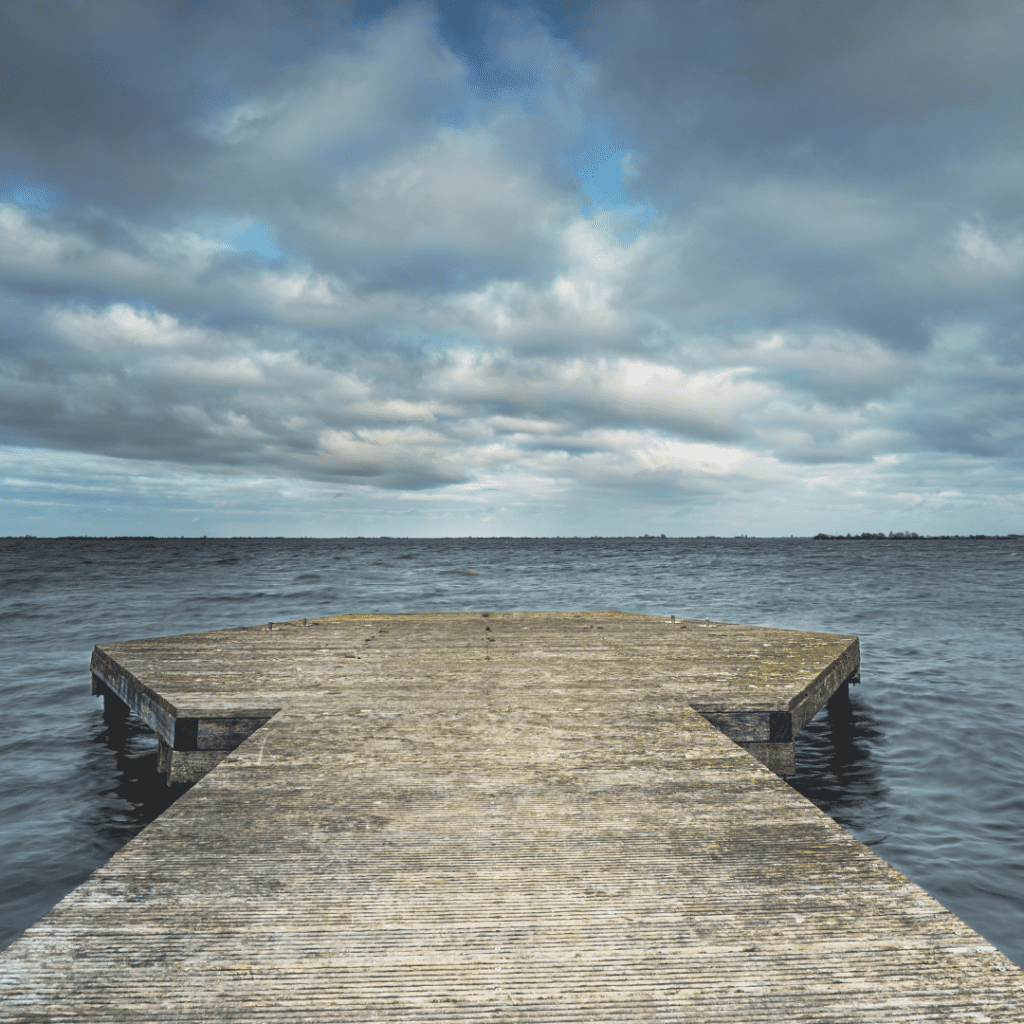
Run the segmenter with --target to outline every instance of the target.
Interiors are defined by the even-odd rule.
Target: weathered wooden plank
[[[128,673],[108,663],[105,657],[96,658],[99,652],[94,652],[92,666],[93,693],[110,693],[118,698],[162,739],[172,745],[174,741],[175,717],[174,707],[158,697],[153,691],[143,685]]]
[[[0,956],[0,1016],[11,1021],[495,1021],[866,1022],[1024,1019],[1024,976],[1006,958],[718,731],[688,705],[722,679],[732,690],[736,713],[792,714],[831,686],[821,678],[853,640],[617,615],[496,615],[366,616],[102,648],[153,687],[165,655],[180,667],[200,659],[206,667],[169,674],[198,716],[243,697],[250,668],[261,663],[258,698],[279,711],[98,872]],[[360,643],[358,658],[317,654],[308,637],[330,650]],[[769,672],[749,656],[778,643]],[[201,680],[220,678],[204,697]]]
[[[406,662],[456,661],[485,652],[484,660],[550,653],[544,649],[551,617],[543,613],[481,616],[438,616],[426,630],[415,616],[348,616],[245,630],[218,631],[193,638],[164,638],[98,647],[94,668],[100,674],[109,660],[138,678],[146,678],[167,699],[173,698],[180,719],[216,715],[239,718],[269,717],[277,708],[251,706],[253,691],[284,700],[289,689],[293,693],[335,684],[343,673],[357,670],[353,662],[394,656],[394,646],[386,643],[391,626],[402,631],[401,659]],[[606,613],[577,613],[557,618],[557,645],[561,657],[586,657],[593,662],[663,656],[678,660],[685,682],[686,700],[722,730],[779,771],[793,771],[793,737],[860,663],[856,638]],[[266,648],[270,643],[277,658],[288,657],[293,686],[281,688],[281,674],[268,668]],[[176,749],[192,749],[191,741],[176,740]],[[642,633],[643,651],[636,650],[638,628]],[[629,646],[623,650],[624,629]]]

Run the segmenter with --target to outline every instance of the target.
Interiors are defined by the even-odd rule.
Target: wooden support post
[[[124,721],[130,713],[130,708],[119,696],[103,683],[101,679],[93,673],[91,677],[92,692],[93,696],[102,696],[104,704],[104,718],[109,721],[116,722]]]

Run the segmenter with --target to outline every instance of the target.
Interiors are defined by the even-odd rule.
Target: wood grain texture
[[[1024,1021],[1024,972],[707,722],[691,705],[702,704],[714,713],[791,713],[850,666],[855,638],[668,621],[639,615],[510,614],[350,617],[102,646],[101,656],[197,720],[279,709],[173,806],[0,956],[0,1019],[15,1021],[682,1021]]]

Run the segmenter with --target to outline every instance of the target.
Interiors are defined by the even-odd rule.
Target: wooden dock
[[[793,737],[860,668],[857,638],[612,613],[347,616],[99,646],[93,658],[94,691],[128,704],[156,729],[167,778],[202,780],[0,956],[0,1020],[138,1022],[612,1021],[625,1022],[1024,1021],[1024,972],[779,779],[792,769]]]

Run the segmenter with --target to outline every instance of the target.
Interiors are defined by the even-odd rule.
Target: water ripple
[[[0,741],[0,948],[8,943],[163,810],[177,794],[159,781],[153,735],[131,716],[107,716],[88,690],[88,660],[94,643],[357,611],[405,611],[613,609],[860,635],[863,655],[862,683],[834,700],[800,733],[793,786],[1024,966],[1024,703],[1019,698],[1024,659],[1020,637],[1024,595],[1020,582],[1019,539],[884,541],[614,539],[610,540],[223,540],[74,538],[59,540],[0,539],[0,620],[6,660],[0,692],[6,709]]]

